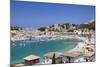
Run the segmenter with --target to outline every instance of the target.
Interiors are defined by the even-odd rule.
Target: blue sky
[[[95,19],[95,7],[93,6],[87,6],[79,5],[59,4],[44,3],[36,2],[32,2],[16,1],[12,1],[11,4],[11,25],[15,25],[23,27],[31,27],[36,28],[44,26],[46,26],[54,24],[59,23],[61,24],[66,23],[68,22],[77,24],[84,23],[85,23],[91,20],[91,19]]]

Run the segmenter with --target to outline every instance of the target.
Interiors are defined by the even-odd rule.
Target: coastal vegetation
[[[46,27],[42,27],[37,29],[40,31],[45,31],[46,29]]]
[[[86,28],[90,30],[95,30],[95,21],[94,20],[86,24],[81,24],[79,25],[79,29],[86,29]]]
[[[11,26],[11,30],[19,30],[17,31],[22,30],[22,27],[16,26]]]

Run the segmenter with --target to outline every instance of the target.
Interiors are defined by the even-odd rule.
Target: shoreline
[[[74,53],[74,52],[83,53],[84,50],[86,50],[86,48],[85,48],[90,43],[90,44],[95,44],[95,41],[94,40],[95,40],[95,36],[94,39],[90,38],[92,42],[89,42],[88,38],[87,37],[78,36],[78,35],[67,35],[65,36],[65,35],[53,35],[51,36],[51,35],[41,35],[39,36],[39,35],[38,36],[31,37],[31,39],[30,39],[30,37],[24,38],[24,37],[21,38],[21,37],[20,38],[16,38],[14,39],[14,38],[11,38],[11,40],[12,42],[15,42],[15,41],[27,41],[27,40],[33,40],[34,38],[40,41],[44,40],[44,41],[47,41],[47,40],[57,40],[58,38],[59,40],[63,40],[63,39],[72,39],[73,38],[74,39],[80,40],[81,42],[79,42],[77,43],[76,47],[73,48],[67,51],[64,51],[64,52],[71,52]],[[15,65],[18,65],[18,64],[15,64]],[[93,48],[94,49],[95,47]],[[39,62],[42,63],[42,62]],[[94,42],[93,41],[94,41]],[[62,53],[63,53],[63,52]]]
[[[41,36],[37,36],[24,38],[11,38],[11,41],[22,41],[33,40],[37,39],[35,40],[41,40],[39,41],[44,40],[55,40],[60,39],[58,40],[62,39],[60,40],[65,39],[75,39],[82,40],[83,42],[83,38],[75,35],[65,35],[67,36],[63,35],[58,35],[60,36],[56,35],[51,36],[47,35],[43,35]]]

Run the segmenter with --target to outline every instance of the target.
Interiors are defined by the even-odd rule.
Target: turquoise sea
[[[48,53],[49,52],[53,52],[51,51],[55,52],[54,51],[62,52],[67,51],[73,48],[77,45],[78,40],[74,39],[61,39],[63,40],[59,39],[61,40],[55,40],[41,41],[35,41],[33,40],[29,41],[31,40],[27,41],[18,41],[12,42],[11,40],[11,64],[15,64],[23,62],[23,58],[31,54],[37,55],[37,56],[41,57],[41,61],[42,59],[44,54]]]

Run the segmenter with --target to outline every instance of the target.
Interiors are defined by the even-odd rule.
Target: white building
[[[58,25],[60,24],[54,24],[54,29],[60,31],[61,29],[62,28]]]
[[[64,63],[69,63],[82,62],[86,62],[86,61],[83,55],[80,55],[80,53],[72,52],[64,52],[62,56],[63,56],[62,59],[64,58],[66,59],[62,61],[64,61]]]
[[[85,34],[89,34],[89,30],[87,29],[81,29],[77,30],[74,30],[75,33],[79,35]]]

